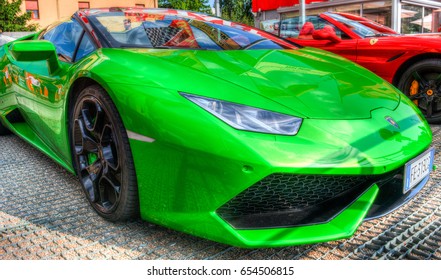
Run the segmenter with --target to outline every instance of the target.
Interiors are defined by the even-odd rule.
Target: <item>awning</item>
[[[288,7],[292,6],[297,5],[299,4],[299,0],[252,0],[252,11],[255,12],[271,10],[275,10],[279,8],[280,7]],[[308,4],[316,2],[326,2],[329,0],[305,0],[306,4]]]

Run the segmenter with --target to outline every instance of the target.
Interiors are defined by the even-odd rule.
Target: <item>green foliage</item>
[[[27,24],[27,22],[31,17],[30,13],[22,13],[20,7],[22,0],[0,0],[0,31],[7,32],[31,31],[35,31],[37,27],[37,24]]]
[[[219,0],[221,8],[221,17],[228,20],[254,26],[254,19],[253,15],[251,11],[252,4],[252,0]]]
[[[159,0],[157,5],[161,8],[167,8],[192,11],[201,12],[209,14],[212,14],[211,8],[208,2],[208,0]]]

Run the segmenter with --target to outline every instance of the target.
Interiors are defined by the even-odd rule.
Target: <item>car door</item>
[[[357,56],[357,40],[352,38],[333,24],[317,15],[313,16],[307,16],[304,24],[300,24],[298,18],[294,18],[282,20],[280,26],[280,35],[285,38],[301,45],[323,49],[335,53],[353,61],[355,61]],[[313,34],[321,31],[325,28],[329,28],[335,33],[336,39],[334,40],[319,38]]]
[[[92,52],[95,48],[79,23],[72,18],[71,20],[63,22],[41,33],[39,40],[46,40],[52,42],[55,47],[60,67],[56,73],[50,73],[47,61],[29,61],[31,62],[15,61],[11,62],[15,77],[13,77],[17,84],[15,93],[20,110],[27,123],[30,127],[48,147],[55,151],[65,159],[69,159],[70,155],[66,153],[67,142],[65,99],[69,81],[71,69],[76,61],[86,54]]]

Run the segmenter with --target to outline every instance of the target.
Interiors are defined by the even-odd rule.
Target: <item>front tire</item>
[[[431,59],[429,60],[423,60],[410,66],[403,74],[397,85],[397,87],[415,103],[424,115],[429,123],[441,123],[441,59]]]
[[[95,210],[103,217],[111,221],[123,221],[139,215],[139,204],[136,177],[133,160],[126,131],[115,105],[103,88],[95,85],[84,89],[76,98],[71,111],[69,125],[73,163],[87,199]]]

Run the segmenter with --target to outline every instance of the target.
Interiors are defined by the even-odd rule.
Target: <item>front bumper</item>
[[[140,192],[141,214],[143,219],[175,229],[219,242],[247,248],[290,246],[322,242],[351,237],[364,219],[375,218],[388,213],[406,202],[418,193],[428,181],[429,175],[408,193],[402,195],[402,181],[403,167],[378,175],[306,175],[310,178],[328,176],[339,178],[349,177],[366,177],[367,180],[349,180],[355,183],[353,188],[337,187],[337,192],[329,197],[310,194],[312,203],[308,204],[301,202],[299,207],[291,207],[292,211],[282,207],[282,201],[276,206],[277,198],[284,199],[271,188],[264,187],[274,197],[268,197],[268,192],[264,195],[248,196],[263,200],[250,205],[245,201],[241,211],[264,205],[278,207],[267,212],[257,213],[249,212],[243,217],[233,215],[222,208],[253,187],[272,175],[261,175],[256,165],[255,174],[248,174],[241,168],[243,163],[226,159],[204,160],[188,151],[188,158],[168,147],[168,152],[162,152],[140,159],[135,156],[135,162],[161,158],[161,160],[152,162],[149,169],[137,169]],[[227,188],[231,186],[244,185],[243,191],[233,193]],[[146,148],[141,142],[132,140],[132,146]],[[331,190],[334,185],[323,186]],[[262,178],[255,183],[251,183],[258,177]],[[233,173],[239,169],[241,174]],[[291,204],[299,202],[292,199]],[[167,165],[167,173],[163,172]]]
[[[399,193],[399,185],[397,181],[402,181],[403,169],[399,169],[380,175],[306,175],[284,174],[273,174],[258,182],[241,193],[215,211],[219,216],[236,229],[256,229],[286,227],[300,226],[318,224],[329,222],[355,201],[375,183],[381,189],[381,193]]]
[[[305,213],[298,215],[294,215],[292,219],[277,219],[278,215],[269,215],[261,217],[255,216],[256,222],[258,222],[251,225],[258,226],[256,228],[242,229],[235,228],[234,234],[242,242],[241,246],[249,248],[290,246],[308,244],[348,238],[352,236],[360,224],[365,220],[375,219],[388,214],[408,202],[421,191],[428,181],[430,176],[423,178],[421,182],[410,191],[404,194],[402,192],[403,187],[402,168],[396,171],[381,177],[380,183],[374,183],[368,187],[353,201],[348,204],[328,203],[323,203],[312,209],[315,210],[305,209]],[[257,228],[260,226],[264,226],[287,221],[293,224],[299,221],[299,224],[291,226],[280,226],[271,228]],[[339,202],[344,203],[342,196],[334,198]],[[310,224],[300,224],[307,220]],[[323,208],[329,205],[335,207]],[[285,212],[287,218],[290,213]],[[348,196],[343,196],[347,201]],[[297,219],[300,215],[301,220]],[[363,187],[358,189],[363,190]]]
[[[148,221],[181,231],[219,242],[246,248],[288,246],[321,242],[350,237],[365,218],[377,216],[389,212],[375,204],[384,206],[388,192],[384,191],[383,176],[395,172],[400,173],[405,163],[416,157],[429,147],[432,138],[430,129],[425,121],[416,113],[410,101],[402,103],[395,111],[380,109],[372,111],[372,118],[355,120],[327,120],[305,119],[299,132],[295,137],[237,131],[215,119],[207,118],[206,112],[195,108],[168,111],[168,117],[173,120],[186,119],[185,123],[178,124],[160,120],[150,129],[157,134],[142,133],[134,127],[128,129],[154,139],[149,142],[129,139],[137,172],[141,217]],[[330,205],[324,200],[312,198],[311,211],[304,217],[293,223],[283,215],[304,213],[304,207],[291,213],[291,208],[282,209],[273,220],[271,212],[250,213],[243,224],[234,224],[232,213],[222,212],[222,207],[253,186],[274,174],[285,174],[299,176],[336,176],[344,179],[348,176],[360,177],[373,176],[359,185],[356,181],[355,191],[343,188],[337,192],[341,196]],[[385,116],[393,116],[400,127],[394,127],[385,120]],[[261,197],[273,204],[278,199]],[[326,184],[329,190],[337,184]],[[173,107],[166,104],[159,104],[165,108]]]

